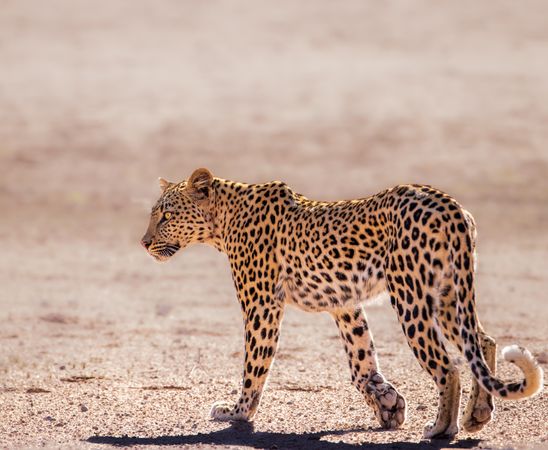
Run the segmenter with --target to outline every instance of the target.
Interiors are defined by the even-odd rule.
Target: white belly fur
[[[348,282],[345,289],[341,289],[340,283],[336,281],[329,284],[323,283],[316,289],[311,289],[304,283],[299,286],[296,278],[289,275],[282,275],[276,287],[276,295],[278,299],[295,306],[300,309],[311,312],[327,312],[336,310],[342,308],[348,308],[355,307],[361,304],[367,304],[379,302],[386,298],[386,284],[384,279],[378,279],[375,275],[368,277],[367,273],[361,273],[354,277],[351,273],[350,280],[357,278],[357,282]],[[326,295],[325,290],[328,286],[330,289]]]

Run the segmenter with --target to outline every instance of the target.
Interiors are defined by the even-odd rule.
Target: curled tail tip
[[[523,398],[531,397],[541,392],[543,388],[544,380],[544,376],[543,371],[534,357],[526,348],[516,345],[510,345],[502,349],[502,354],[505,360],[517,365],[523,372],[525,376],[525,388],[523,394]]]
[[[506,361],[513,363],[522,360],[533,360],[531,353],[525,348],[514,344],[514,345],[507,346],[502,349],[502,355]]]

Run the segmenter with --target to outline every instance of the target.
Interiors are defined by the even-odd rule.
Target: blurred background
[[[243,182],[282,180],[309,198],[330,200],[368,196],[392,185],[411,182],[433,185],[453,195],[474,215],[478,223],[480,260],[479,287],[480,312],[496,337],[520,338],[540,356],[545,355],[548,235],[548,5],[542,0],[477,2],[389,1],[179,1],[0,0],[0,264],[0,394],[10,406],[1,410],[0,436],[10,442],[22,421],[33,436],[70,440],[93,432],[74,399],[74,415],[59,419],[47,407],[72,411],[67,399],[106,390],[115,400],[123,386],[147,383],[151,376],[161,378],[164,386],[188,379],[214,383],[225,398],[237,387],[241,361],[240,317],[225,258],[206,247],[191,248],[166,265],[155,264],[137,244],[147,225],[148,213],[159,194],[157,176],[180,182],[197,167],[206,166],[217,176]],[[337,336],[329,317],[288,312],[288,342],[308,342],[283,349],[308,368],[320,355],[335,362],[324,371],[320,385],[339,384],[355,399],[338,341],[319,342],[316,333]],[[372,308],[380,348],[398,342],[386,364],[389,372],[417,370],[388,305]],[[194,424],[207,417],[195,402],[218,400],[216,393],[196,387],[195,399],[186,406]],[[280,360],[275,377],[317,382],[312,374],[303,375],[289,358]],[[88,376],[97,384],[60,382],[69,369],[73,376]],[[43,389],[47,391],[29,406],[27,389]],[[107,399],[101,414],[122,414]],[[141,395],[139,389],[123,395]]]

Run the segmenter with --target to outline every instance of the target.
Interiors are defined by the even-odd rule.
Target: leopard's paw
[[[492,418],[494,409],[494,405],[486,404],[480,405],[476,405],[471,411],[466,413],[463,422],[463,426],[466,431],[471,432],[476,432],[482,429]]]
[[[211,409],[210,414],[211,418],[215,420],[222,421],[248,421],[249,419],[248,415],[243,411],[236,407],[231,403],[224,401],[219,401],[214,403]]]
[[[402,426],[406,419],[406,401],[391,384],[387,382],[381,374],[377,373],[370,380],[367,384],[366,390],[370,397],[377,418],[383,428],[390,429],[396,429]]]
[[[453,439],[459,431],[458,425],[450,425],[446,424],[439,420],[435,422],[428,422],[424,428],[423,437],[427,439]]]

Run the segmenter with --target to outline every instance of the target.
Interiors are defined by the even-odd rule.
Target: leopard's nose
[[[152,242],[152,240],[146,238],[142,238],[141,240],[141,244],[144,248],[148,250]]]

